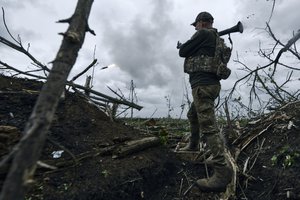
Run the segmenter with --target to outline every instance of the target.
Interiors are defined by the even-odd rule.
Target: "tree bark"
[[[18,200],[24,199],[24,187],[33,175],[35,170],[36,163],[39,158],[47,136],[47,132],[49,128],[60,97],[65,88],[67,78],[78,56],[78,52],[82,46],[85,37],[86,31],[91,31],[87,23],[90,12],[92,6],[93,0],[78,0],[75,11],[69,22],[69,26],[66,33],[62,34],[64,37],[62,43],[55,59],[53,62],[53,67],[50,72],[46,82],[43,87],[30,117],[25,127],[24,134],[21,140],[14,150],[15,154],[12,165],[4,183],[1,194],[0,199],[5,200],[11,199]]]

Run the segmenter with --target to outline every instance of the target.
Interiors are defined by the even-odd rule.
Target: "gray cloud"
[[[20,1],[14,0],[0,0],[1,6],[5,12],[5,21],[8,28],[12,36],[16,39],[20,38],[24,46],[25,46],[32,41],[36,41],[42,38],[40,32],[43,31],[38,31],[34,28],[41,26],[43,22],[48,23],[47,21],[43,21],[33,20],[28,16],[32,16],[33,11],[36,13],[35,17],[37,20],[42,13],[49,13],[54,12],[54,9],[49,6],[49,5],[42,1],[34,0],[24,0]],[[4,26],[4,22],[1,14],[0,35],[8,40],[12,40]],[[24,13],[24,16],[20,15],[14,15],[19,12]],[[36,12],[39,11],[40,13]],[[41,28],[36,28],[39,29]]]
[[[32,5],[36,5],[34,6],[38,7],[46,5],[43,1],[35,0],[21,0],[23,1],[15,0],[1,0],[0,3],[1,3],[1,7],[5,8],[5,9],[9,8],[10,9],[21,9],[25,7],[29,4]]]
[[[127,88],[128,83],[133,80],[137,87],[140,103],[146,106],[142,113],[148,112],[149,116],[156,108],[163,109],[167,107],[164,97],[170,94],[174,107],[181,105],[183,95],[183,79],[187,77],[182,70],[183,59],[178,56],[178,52],[175,47],[177,40],[185,41],[193,34],[194,30],[189,24],[194,20],[199,11],[206,10],[212,13],[215,17],[215,26],[221,30],[235,24],[238,20],[242,20],[245,26],[245,32],[241,34],[231,34],[234,44],[234,52],[232,58],[236,58],[238,52],[239,58],[249,66],[255,68],[258,64],[263,65],[265,61],[260,60],[257,54],[259,47],[259,41],[272,47],[272,43],[263,29],[270,16],[273,1],[262,0],[250,1],[246,0],[210,1],[189,0],[185,1],[177,0],[139,0],[131,1],[113,0],[111,1],[94,1],[93,7],[89,20],[90,27],[96,31],[97,37],[87,34],[84,45],[80,52],[72,73],[76,74],[91,62],[95,45],[97,46],[96,57],[100,63],[99,68],[114,63],[119,67],[112,67],[102,71],[96,67],[94,83],[96,90],[107,94],[106,84],[115,88]],[[61,41],[61,37],[56,34],[65,30],[67,24],[54,24],[57,20],[69,17],[73,12],[77,1],[71,0],[58,1],[54,3],[50,1],[28,0],[19,1],[15,0],[0,0],[0,5],[6,9],[11,30],[14,35],[20,34],[25,46],[28,40],[31,44],[31,52],[42,62],[48,62],[53,59]],[[284,41],[290,37],[293,31],[298,29],[298,16],[299,0],[291,0],[287,1],[277,0],[274,13],[270,24],[278,38]],[[233,76],[221,84],[224,89],[232,88],[233,84],[241,75],[241,71],[236,70],[242,66],[232,62]],[[23,65],[29,63],[11,56],[13,61],[17,61]],[[6,34],[4,30],[0,24],[0,35]],[[4,48],[0,45],[0,51]],[[84,76],[80,82],[84,82]],[[166,110],[162,110],[164,116]]]
[[[276,4],[274,14],[270,24],[274,29],[275,32],[283,39],[288,39],[292,36],[293,32],[299,30],[300,28],[299,20],[300,16],[299,7],[300,9],[300,1],[296,0],[290,0],[288,5],[286,1],[280,1]]]
[[[109,52],[113,62],[115,62],[121,69],[131,75],[134,80],[139,84],[139,87],[147,87],[149,84],[165,86],[172,77],[172,70],[168,69],[175,66],[174,59],[171,59],[173,53],[169,51],[168,40],[172,35],[173,22],[169,14],[172,8],[172,1],[161,1],[157,0],[152,2],[153,3],[152,7],[147,7],[147,11],[150,12],[150,16],[138,14],[133,20],[125,24],[119,24],[111,19],[104,19],[102,23],[105,23],[105,33],[103,39],[103,43],[109,48]]]
[[[252,1],[242,0],[236,0],[237,12],[237,16],[243,19],[243,21],[246,27],[247,31],[255,32],[257,34],[261,29],[266,27],[266,23],[270,20],[270,25],[273,31],[280,37],[284,37],[291,34],[293,31],[297,31],[300,28],[298,20],[300,16],[299,9],[300,5],[300,1],[296,0],[284,1],[283,0],[275,1],[275,5],[273,13],[272,12],[273,1],[263,0]]]

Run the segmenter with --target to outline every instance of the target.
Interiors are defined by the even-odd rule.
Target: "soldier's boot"
[[[224,153],[224,144],[221,139],[217,134],[213,134],[215,135],[209,135],[207,138],[207,144],[212,153],[212,162],[213,174],[210,178],[200,179],[196,181],[196,185],[201,191],[206,192],[223,192],[226,190],[227,186],[231,181],[232,180],[233,170],[231,165],[226,159]]]
[[[195,125],[191,125],[191,136],[190,136],[188,144],[184,147],[179,149],[179,151],[195,151],[199,150],[199,140],[200,138],[198,125],[197,124]]]
[[[199,189],[200,190],[204,192],[223,192],[226,190],[227,186],[231,181],[233,172],[232,173],[232,168],[228,166],[213,166],[214,173],[212,177],[205,179],[201,179],[197,180],[196,184]]]

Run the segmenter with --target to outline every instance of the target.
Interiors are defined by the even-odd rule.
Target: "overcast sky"
[[[144,107],[141,111],[135,111],[135,116],[149,117],[155,112],[154,117],[166,117],[168,112],[166,96],[171,99],[171,106],[175,108],[170,115],[177,118],[181,111],[180,105],[185,102],[185,87],[190,88],[187,77],[183,72],[183,59],[179,57],[176,47],[177,41],[186,42],[195,31],[191,24],[200,11],[209,11],[215,18],[214,26],[220,31],[233,26],[239,21],[243,22],[245,29],[243,34],[236,33],[231,35],[234,45],[232,59],[238,58],[253,69],[259,65],[263,65],[265,61],[260,59],[257,55],[260,43],[262,48],[270,48],[274,44],[263,29],[270,17],[273,1],[269,0],[184,0],[113,0],[107,1],[95,0],[91,12],[88,25],[96,32],[96,36],[88,34],[69,78],[71,78],[86,67],[92,62],[95,50],[95,56],[99,63],[94,70],[93,89],[109,95],[114,96],[107,88],[120,89],[128,98],[131,79],[135,82],[138,104]],[[74,11],[77,1],[73,0],[50,0],[46,1],[38,0],[0,0],[0,4],[5,10],[6,22],[14,36],[20,35],[25,46],[30,42],[30,53],[40,61],[51,67],[49,63],[54,59],[63,38],[57,33],[66,31],[67,25],[54,22],[70,17]],[[277,0],[270,24],[275,35],[285,44],[292,36],[293,32],[299,30],[300,6],[300,0]],[[0,44],[0,60],[16,67],[24,69],[32,69],[30,62],[26,57]],[[232,73],[230,78],[222,82],[223,94],[226,89],[231,88],[236,80],[244,74],[239,70],[242,66],[230,61]],[[0,35],[8,37],[2,22],[0,28]],[[86,76],[83,76],[77,83],[83,84]],[[247,100],[247,93],[242,90],[241,95]],[[101,71],[101,67],[111,65],[106,69]],[[87,74],[92,75],[92,69]],[[227,36],[223,38],[228,42]]]

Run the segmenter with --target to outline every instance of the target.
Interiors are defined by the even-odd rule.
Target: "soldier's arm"
[[[206,36],[205,32],[200,30],[201,31],[198,31],[187,41],[180,46],[179,52],[179,56],[182,57],[186,57],[193,56],[198,50],[201,46],[202,42],[204,41]]]

